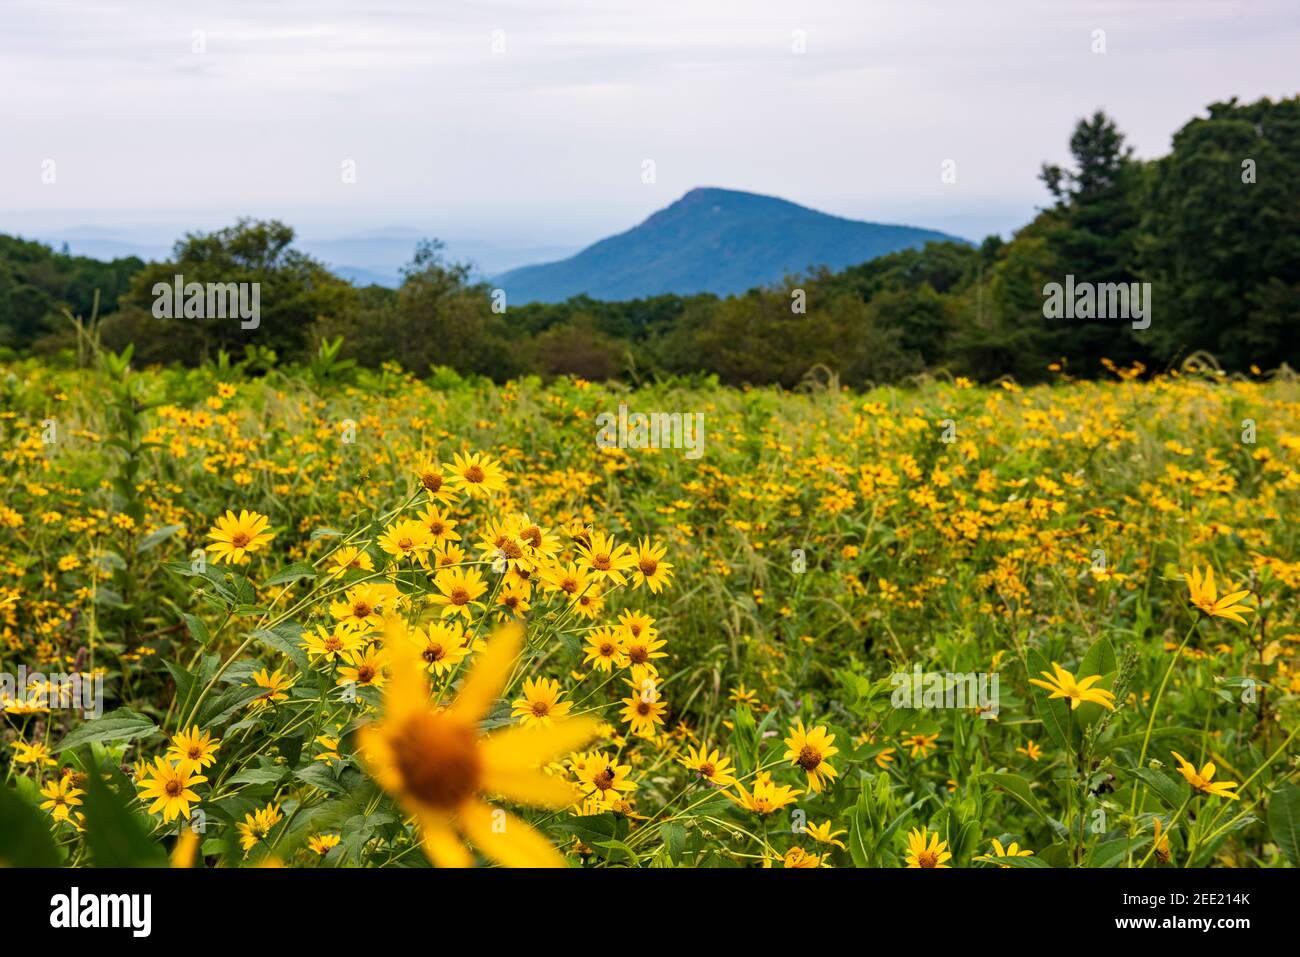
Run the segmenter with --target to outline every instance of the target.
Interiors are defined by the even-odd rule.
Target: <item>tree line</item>
[[[1004,375],[1031,382],[1061,364],[1077,375],[1098,374],[1103,360],[1162,369],[1205,350],[1231,371],[1296,364],[1300,349],[1300,98],[1216,103],[1176,132],[1168,155],[1147,162],[1136,158],[1114,120],[1102,111],[1078,121],[1069,140],[1070,166],[1044,165],[1040,175],[1051,201],[1008,242],[993,236],[976,245],[949,242],[901,251],[834,273],[820,271],[730,297],[669,295],[609,303],[580,296],[559,304],[505,304],[489,283],[475,279],[470,266],[447,261],[438,241],[420,243],[398,289],[353,286],[293,247],[294,231],[284,223],[243,220],[226,230],[185,235],[164,264],[124,258],[108,264],[55,252],[39,244],[0,236],[0,351],[54,355],[70,350],[72,333],[63,312],[86,318],[98,303],[98,334],[113,349],[133,344],[136,362],[197,364],[222,354],[258,356],[260,362],[307,361],[326,347],[364,367],[396,362],[421,374],[439,366],[500,381],[527,374],[637,380],[670,375],[711,375],[726,383],[798,385],[812,369],[833,372],[843,383],[860,387],[939,369],[985,382]],[[262,315],[255,331],[229,319],[156,318],[154,287],[177,276],[261,284]],[[1129,323],[1045,317],[1045,288],[1068,277],[1090,284],[1149,284],[1150,325],[1140,330]]]

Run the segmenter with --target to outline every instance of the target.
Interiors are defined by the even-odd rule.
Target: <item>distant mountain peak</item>
[[[837,270],[901,249],[920,246],[929,241],[966,241],[935,231],[851,220],[827,214],[777,197],[717,187],[695,187],[630,230],[601,240],[565,260],[514,269],[496,278],[511,302],[558,301],[582,294],[601,300],[623,300],[663,294],[738,293],[819,267]]]
[[[725,206],[755,198],[768,199],[776,199],[765,195],[716,187],[703,186],[692,188],[668,207],[681,206],[689,206],[717,204]]]
[[[798,205],[782,198],[764,194],[713,186],[698,186],[689,190],[671,205],[716,202],[720,203],[737,202],[746,202],[756,200],[774,202],[794,207]]]

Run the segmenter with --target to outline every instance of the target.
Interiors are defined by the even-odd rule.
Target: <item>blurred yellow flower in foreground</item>
[[[404,644],[404,625],[396,620],[386,628],[385,641],[390,653],[391,676],[385,690],[383,719],[359,731],[360,750],[371,774],[419,823],[423,847],[432,862],[443,867],[468,867],[474,860],[460,838],[461,833],[489,857],[507,866],[565,866],[561,854],[526,822],[484,801],[482,794],[495,794],[520,803],[559,809],[574,803],[573,788],[561,778],[546,775],[539,766],[581,746],[597,732],[595,719],[576,718],[536,728],[514,728],[479,738],[476,724],[491,707],[506,682],[523,644],[521,629],[503,629],[486,645],[468,674],[455,701],[444,710],[431,706],[426,670]]]

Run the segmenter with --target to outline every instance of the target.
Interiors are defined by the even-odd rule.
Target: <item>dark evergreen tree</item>
[[[1283,362],[1300,366],[1300,96],[1275,102],[1266,99],[1247,105],[1232,101],[1211,105],[1208,117],[1192,120],[1174,135],[1172,153],[1153,164],[1143,226],[1142,256],[1145,270],[1155,284],[1156,306],[1152,328],[1159,356],[1170,363],[1200,348],[1210,351],[1226,368],[1274,367]]]
[[[1099,110],[1092,117],[1078,121],[1068,144],[1074,167],[1043,165],[1040,177],[1055,201],[1042,222],[1047,247],[1055,259],[1053,281],[1065,284],[1067,275],[1073,275],[1075,284],[1139,283],[1137,244],[1140,219],[1141,167],[1114,121]],[[1057,344],[1056,351],[1069,359],[1080,372],[1094,373],[1103,357],[1125,364],[1150,358],[1149,330],[1134,330],[1129,322],[1112,317],[1104,321],[1081,319],[1043,319]]]

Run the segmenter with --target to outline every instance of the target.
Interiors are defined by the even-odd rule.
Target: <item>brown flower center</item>
[[[597,788],[603,791],[612,787],[615,779],[614,770],[607,768],[593,775],[593,782]]]
[[[422,474],[421,479],[422,485],[428,490],[432,492],[436,492],[440,490],[443,482],[443,478],[441,474],[433,472],[427,472]]]
[[[645,577],[650,577],[654,575],[658,567],[658,563],[655,559],[648,557],[642,557],[639,561],[639,568]]]
[[[445,649],[438,643],[430,643],[423,653],[423,659],[428,663],[432,664],[441,660],[445,657],[446,653]]]
[[[391,741],[395,764],[408,791],[421,802],[441,810],[451,810],[459,806],[478,789],[482,770],[473,729],[443,715],[422,714],[409,718]]]
[[[466,480],[473,483],[482,483],[485,479],[485,473],[479,465],[475,464],[468,467],[463,474]]]
[[[469,596],[467,590],[461,586],[453,588],[449,597],[450,602],[455,605],[460,606],[466,605],[469,600]]]
[[[797,763],[806,771],[812,771],[816,769],[821,762],[822,758],[819,752],[812,748],[811,746],[805,745],[801,750],[797,759]]]
[[[360,619],[368,618],[371,615],[373,610],[369,603],[362,601],[357,601],[353,607],[353,616]]]
[[[251,539],[247,533],[241,531],[233,534],[231,538],[231,544],[237,548],[245,548],[249,543]]]
[[[606,553],[598,553],[592,559],[592,565],[594,569],[602,571],[609,570],[612,564],[610,555]]]

